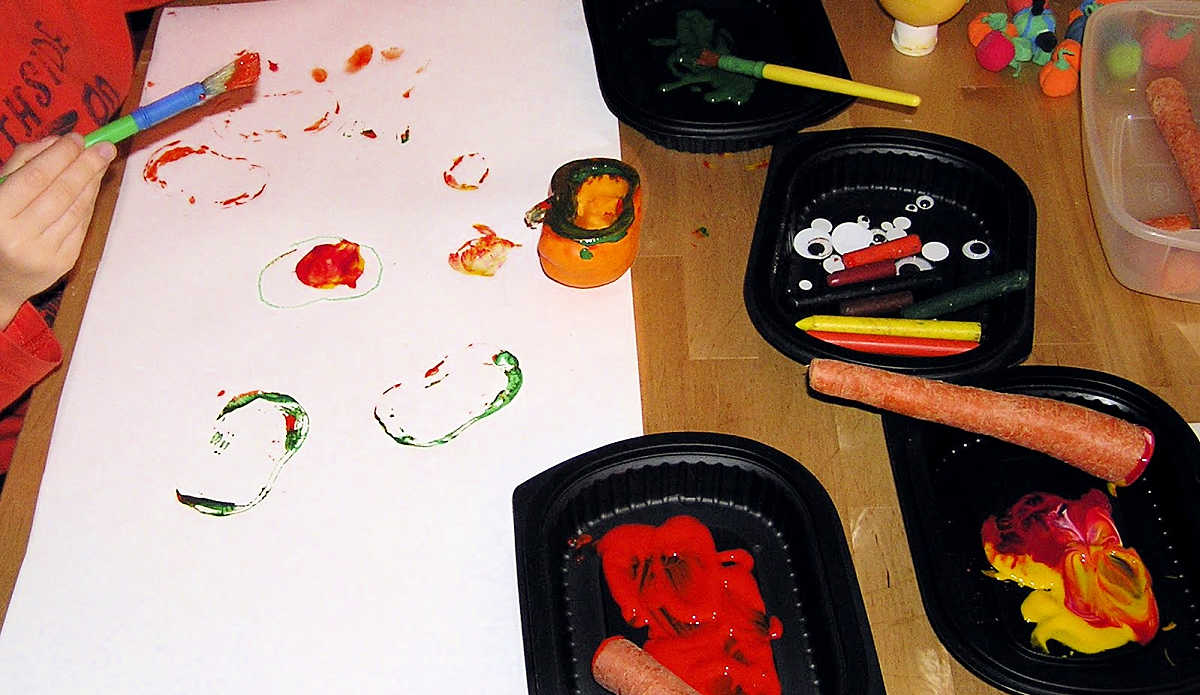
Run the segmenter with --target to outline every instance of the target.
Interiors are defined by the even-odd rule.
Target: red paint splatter
[[[394,46],[381,50],[380,55],[386,60],[395,60],[401,57],[404,53],[404,49]]]
[[[748,171],[758,170],[766,168],[769,164],[769,159],[765,159],[758,162],[751,164],[745,166],[745,170]]]
[[[260,57],[257,52],[241,53],[235,62],[234,71],[225,84],[226,91],[253,85],[258,79],[260,75]]]
[[[151,183],[156,183],[163,188],[167,186],[166,182],[158,177],[158,171],[162,165],[177,161],[187,156],[210,152],[210,148],[205,144],[197,148],[179,145],[180,140],[175,140],[161,148],[156,156],[151,157],[144,166],[143,173],[144,180]]]
[[[373,129],[368,129],[361,131],[361,135],[370,139],[374,139],[378,137],[376,133]]]
[[[405,98],[410,98],[412,93],[413,88],[411,87],[402,92],[402,97]]]
[[[400,143],[406,143],[409,141],[410,137],[411,126],[407,126],[404,131],[400,135]]]
[[[702,166],[707,169],[711,169],[712,165],[710,161],[706,159],[702,160]]]
[[[369,64],[373,56],[374,50],[371,44],[366,44],[356,49],[346,62],[345,71],[349,73],[356,73],[368,64]]]
[[[279,68],[278,64],[272,61],[268,61],[268,69],[272,72],[278,72]]]
[[[568,540],[568,547],[572,549],[579,549],[588,545],[593,541],[593,537],[589,534],[584,533]]]
[[[742,693],[749,695],[780,695],[781,687],[775,668],[771,643],[782,636],[782,621],[768,614],[752,572],[755,559],[744,549],[717,551],[710,530],[694,517],[683,515],[671,518],[661,525],[622,524],[609,531],[596,544],[608,588],[626,621],[635,628],[648,627],[648,636],[643,649],[703,695]]]
[[[226,391],[224,389],[220,389],[217,395],[217,397],[221,397],[225,395]]]
[[[147,81],[146,84],[147,88],[151,88],[155,86],[155,82],[151,81]]]
[[[295,271],[298,279],[304,284],[319,289],[330,289],[342,284],[354,289],[365,268],[365,262],[359,250],[359,245],[344,239],[335,244],[321,244],[314,247],[297,263]]]
[[[486,179],[490,172],[489,168],[485,166],[486,158],[477,152],[456,156],[449,168],[443,172],[443,181],[449,186],[457,190],[469,191],[477,189]],[[482,173],[477,176],[474,182],[468,183],[460,182],[453,172],[465,162],[473,162],[482,168]]]
[[[427,70],[429,66],[431,61],[426,61],[424,64],[417,68],[416,73],[418,74],[422,73]]]
[[[321,117],[308,126],[304,128],[304,132],[315,132],[326,129],[330,124],[330,112],[326,111]]]
[[[424,378],[428,378],[438,373],[443,365],[446,363],[444,359],[435,365],[427,370],[424,375]]]
[[[312,79],[318,83],[324,83],[328,77],[328,72],[324,68],[318,67],[314,67],[311,72]]]
[[[257,198],[264,192],[266,183],[255,192],[253,193],[244,192],[238,195],[219,202],[222,207],[228,207],[239,206]]]
[[[196,199],[194,195],[189,195],[188,202],[193,205],[196,203]]]

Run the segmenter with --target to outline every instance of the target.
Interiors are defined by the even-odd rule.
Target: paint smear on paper
[[[305,441],[309,428],[309,418],[302,406],[293,397],[280,393],[255,390],[235,396],[224,406],[216,419],[208,453],[198,458],[186,473],[187,480],[176,487],[176,497],[179,502],[204,514],[215,516],[228,516],[250,509],[267,497],[283,468]]]
[[[328,78],[328,74],[327,70],[321,67],[314,67],[311,72],[312,79],[318,83],[324,83]]]
[[[450,254],[448,260],[450,267],[457,271],[465,274],[492,277],[505,262],[511,249],[520,245],[497,235],[488,225],[474,224],[473,228],[482,236],[467,241],[455,252]]]
[[[253,201],[263,194],[267,185],[268,173],[264,167],[244,157],[222,154],[205,145],[185,145],[178,139],[159,147],[152,153],[143,168],[143,180],[173,194],[180,194],[191,204],[206,200],[221,208],[237,207]]]
[[[466,191],[478,190],[490,173],[486,156],[479,153],[468,153],[457,156],[443,173],[443,179],[446,185],[457,190]]]
[[[346,61],[345,70],[348,73],[355,73],[359,71],[371,62],[373,56],[374,50],[373,46],[368,43],[357,48]]]
[[[472,344],[456,354],[444,355],[430,364],[414,368],[398,382],[383,392],[375,408],[374,417],[386,434],[399,444],[417,447],[431,447],[448,443],[476,423],[500,410],[513,401],[522,386],[523,376],[516,356],[507,351],[478,344]]]
[[[335,236],[319,236],[297,242],[270,261],[259,273],[258,282],[259,299],[265,304],[274,308],[296,308],[322,301],[339,301],[359,298],[372,292],[380,285],[382,274],[382,262],[375,249]]]

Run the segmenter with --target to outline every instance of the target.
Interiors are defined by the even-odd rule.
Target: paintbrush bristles
[[[201,82],[208,97],[216,96],[230,90],[253,85],[257,80],[260,73],[260,59],[258,53],[245,53],[233,61],[206,78]]]
[[[697,66],[713,68],[718,66],[719,54],[716,53],[708,49],[703,49],[696,60]]]

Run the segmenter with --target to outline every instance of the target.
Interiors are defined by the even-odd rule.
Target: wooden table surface
[[[641,251],[632,271],[645,431],[705,430],[747,436],[776,448],[802,462],[824,485],[835,503],[848,538],[888,693],[973,695],[998,692],[961,667],[938,642],[923,612],[892,479],[879,417],[861,410],[818,402],[805,393],[805,367],[775,351],[751,326],[742,298],[743,274],[765,178],[769,148],[721,156],[680,153],[661,148],[622,124],[622,156],[641,172],[647,205]],[[1040,93],[1032,68],[1014,80],[1008,71],[992,74],[976,65],[964,30],[974,12],[1004,10],[1003,1],[967,7],[941,28],[939,45],[932,54],[918,59],[901,55],[890,46],[891,20],[873,0],[824,0],[851,74],[858,80],[922,94],[923,104],[915,110],[860,101],[817,129],[869,126],[903,127],[950,136],[981,146],[1003,159],[1023,178],[1034,195],[1038,216],[1035,346],[1025,364],[1078,366],[1109,372],[1143,385],[1168,402],[1190,423],[1200,420],[1200,305],[1140,295],[1125,288],[1112,277],[1102,254],[1086,191],[1082,160],[1079,95],[1051,100]],[[59,369],[35,389],[27,422],[0,500],[0,607],[6,608],[22,561],[66,368]],[[72,274],[55,327],[69,359],[117,196],[124,163],[117,162],[107,178],[81,260]],[[1076,3],[1048,3],[1061,19]],[[138,59],[138,86],[150,56],[147,48]],[[705,226],[710,236],[697,239],[692,230]]]

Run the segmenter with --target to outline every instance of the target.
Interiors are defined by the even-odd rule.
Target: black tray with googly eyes
[[[1026,184],[1003,160],[975,145],[936,134],[893,128],[853,128],[800,134],[774,146],[749,256],[744,284],[744,300],[753,325],[770,344],[788,357],[805,364],[815,357],[838,359],[932,378],[951,379],[1014,365],[1026,359],[1033,346],[1036,207]],[[903,323],[905,332],[919,322],[917,340],[882,336]],[[970,294],[971,289],[990,286],[1004,288]]]

